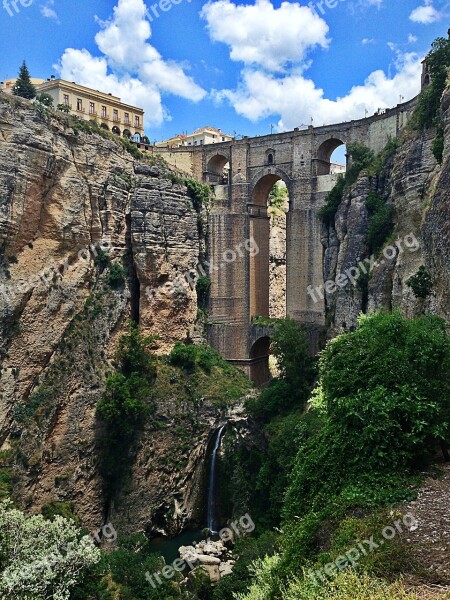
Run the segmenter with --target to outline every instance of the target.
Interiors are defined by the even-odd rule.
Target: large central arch
[[[270,218],[267,211],[269,194],[274,185],[278,181],[284,181],[290,194],[290,179],[283,171],[273,168],[266,169],[255,178],[251,192],[251,201],[248,206],[250,221],[250,237],[259,249],[258,253],[250,255],[250,319],[259,316],[270,317],[270,272],[269,268],[270,260]]]

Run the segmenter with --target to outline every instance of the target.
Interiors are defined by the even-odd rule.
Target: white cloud
[[[361,40],[361,44],[364,45],[368,45],[373,44],[375,43],[375,39],[371,38],[365,38]]]
[[[95,58],[88,50],[67,48],[56,67],[62,78],[118,95],[125,102],[143,107],[146,113],[146,125],[160,125],[168,115],[162,104],[161,93],[170,93],[196,102],[202,99],[206,94],[183,69],[177,62],[164,60],[156,48],[148,43],[151,33],[147,10],[143,0],[119,0],[112,17],[106,22],[99,21],[100,29],[95,38],[98,47],[103,55]]]
[[[255,4],[237,5],[228,0],[219,0],[214,2],[210,1],[203,8],[200,14],[206,20],[210,37],[213,41],[226,43],[230,48],[230,58],[235,61],[240,61],[248,65],[259,65],[271,71],[281,71],[289,64],[298,64],[303,61],[309,49],[319,46],[326,48],[329,42],[327,38],[328,26],[312,9],[294,2],[282,2],[280,7],[276,10],[269,0],[255,0]]]
[[[430,24],[439,21],[443,16],[433,5],[431,0],[425,0],[424,5],[418,7],[412,11],[409,17],[411,21],[423,24]]]
[[[55,9],[53,8],[54,4],[54,0],[48,0],[45,4],[40,6],[40,11],[42,15],[46,18],[52,19],[58,23],[60,23],[58,15]]]
[[[370,115],[380,108],[390,107],[398,104],[400,94],[406,98],[411,98],[419,92],[421,67],[420,59],[414,54],[399,55],[396,64],[397,72],[391,79],[381,70],[375,71],[369,75],[363,85],[353,87],[346,96],[332,100],[326,98],[323,90],[317,87],[313,81],[300,75],[292,75],[281,77],[247,68],[243,70],[241,82],[237,90],[224,90],[215,92],[216,100],[228,100],[239,114],[254,121],[273,115],[279,115],[278,129],[282,130],[291,129],[302,124],[309,124],[312,116],[316,125],[335,123],[364,117],[366,109]]]
[[[414,43],[418,41],[418,39],[415,35],[411,34],[409,34],[408,37],[408,43]]]

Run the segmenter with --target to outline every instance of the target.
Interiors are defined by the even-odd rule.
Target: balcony
[[[101,114],[101,119],[104,120],[110,120],[110,115],[107,113],[103,114]]]
[[[116,124],[120,124],[122,121],[120,117],[113,117],[113,122]]]

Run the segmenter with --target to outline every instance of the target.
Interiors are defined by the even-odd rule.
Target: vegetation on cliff
[[[443,320],[429,316],[409,320],[395,312],[362,317],[356,331],[341,335],[329,343],[320,358],[318,382],[305,411],[301,400],[283,415],[282,402],[272,404],[272,413],[256,411],[255,416],[263,433],[262,439],[254,438],[253,442],[228,447],[226,460],[232,462],[234,472],[240,472],[240,482],[248,481],[243,493],[248,503],[246,507],[254,516],[259,534],[275,525],[282,528],[278,541],[272,540],[272,557],[252,563],[245,594],[240,582],[235,580],[236,597],[243,600],[264,599],[366,598],[370,592],[387,598],[408,597],[399,584],[388,585],[383,579],[395,580],[403,572],[413,568],[412,559],[399,536],[363,557],[351,568],[315,581],[308,575],[309,569],[313,574],[369,536],[392,524],[394,517],[385,507],[414,497],[420,473],[432,460],[440,445],[450,438],[450,338]],[[264,510],[275,502],[282,505],[281,512],[274,511],[269,519]],[[211,597],[220,598],[221,583]],[[270,388],[276,395],[279,385],[276,381]],[[232,575],[226,585],[229,592],[232,587]],[[304,365],[300,362],[298,371],[304,372]]]

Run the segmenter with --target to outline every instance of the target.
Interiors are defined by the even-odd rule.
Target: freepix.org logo
[[[10,17],[12,17],[20,12],[20,7],[27,8],[33,4],[33,0],[3,0],[3,7],[6,11]]]

